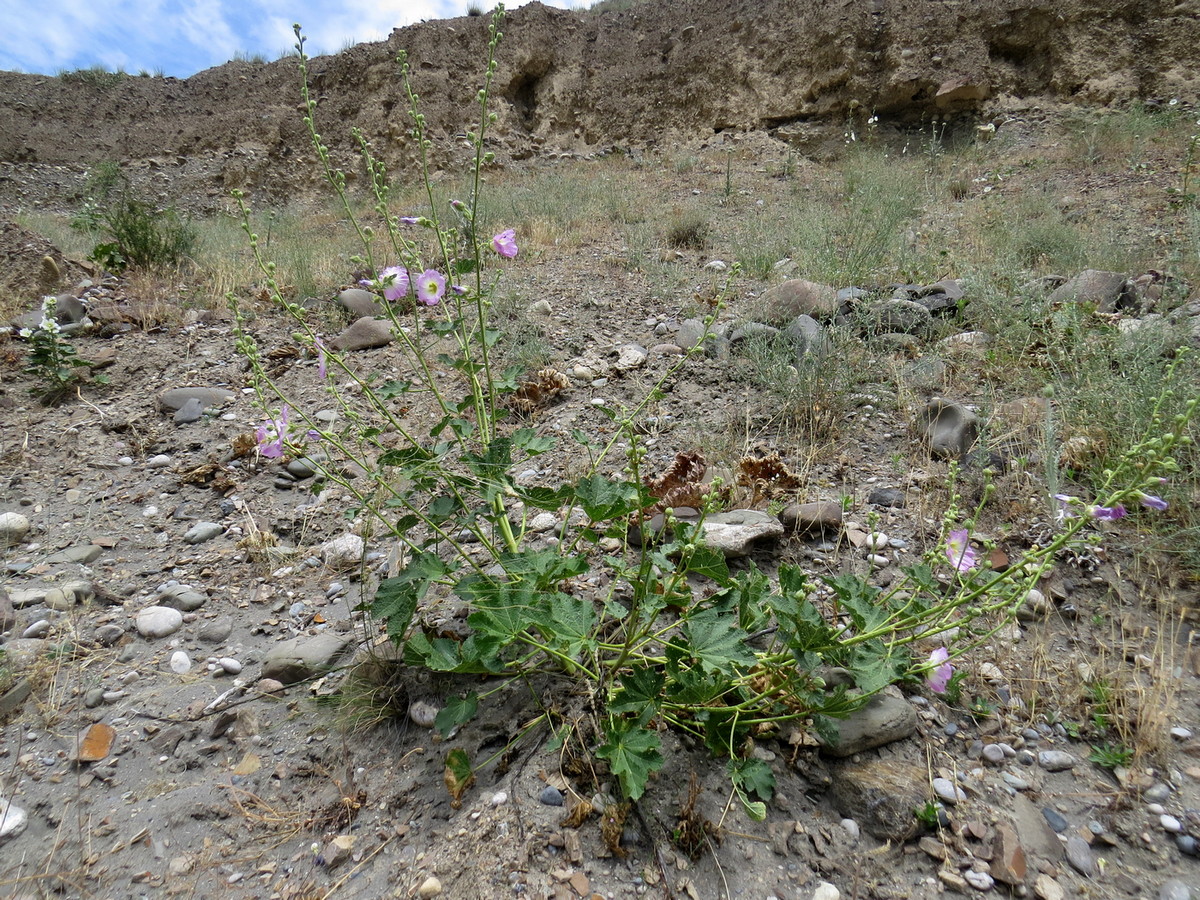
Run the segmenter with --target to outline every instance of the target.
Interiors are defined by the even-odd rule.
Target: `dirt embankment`
[[[501,162],[551,152],[588,153],[616,146],[654,145],[728,130],[765,129],[808,150],[858,117],[911,126],[931,118],[992,116],[1009,107],[1048,101],[1099,104],[1200,96],[1200,3],[1156,0],[1047,3],[1011,0],[983,5],[940,0],[835,0],[814,5],[772,0],[645,2],[623,11],[565,11],[533,3],[508,14],[492,103],[499,117],[490,137]],[[128,77],[102,83],[0,72],[0,202],[21,204],[24,185],[56,182],[63,201],[79,188],[78,169],[103,161],[117,161],[159,196],[203,205],[239,186],[279,196],[304,192],[312,182],[309,145],[301,120],[294,59],[264,64],[232,62],[185,79]],[[478,111],[473,100],[486,49],[488,18],[478,17],[424,23],[395,31],[387,41],[361,45],[311,63],[321,131],[338,158],[349,165],[350,125],[358,125],[393,171],[411,165],[414,147],[394,57],[406,50],[434,144],[435,164],[468,152],[464,137]]]

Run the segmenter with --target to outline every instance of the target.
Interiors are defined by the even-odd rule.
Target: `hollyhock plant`
[[[929,661],[930,671],[927,677],[927,683],[931,690],[937,693],[945,693],[954,672],[954,667],[949,660],[949,650],[944,647],[939,647],[930,654]]]
[[[975,550],[969,545],[969,533],[967,529],[958,529],[950,532],[945,551],[949,561],[956,570],[963,573],[970,571],[977,564],[978,556]]]
[[[383,287],[384,298],[389,302],[395,302],[408,295],[410,286],[410,279],[408,271],[403,266],[394,266],[383,269],[379,274],[379,282]]]
[[[445,291],[446,285],[446,280],[438,271],[430,269],[426,271],[416,279],[416,292],[418,300],[428,306],[437,305]]]
[[[268,458],[278,459],[283,456],[283,442],[286,434],[289,417],[289,407],[285,404],[281,409],[279,418],[268,421],[258,426],[256,432],[257,448],[262,455]]]
[[[399,222],[404,225],[411,226],[422,224],[422,217],[410,216],[399,217]]]
[[[495,251],[501,256],[508,259],[516,257],[519,251],[515,239],[515,230],[510,228],[497,234],[493,238],[492,245]]]

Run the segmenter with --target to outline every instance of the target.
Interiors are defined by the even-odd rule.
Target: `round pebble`
[[[1003,749],[999,744],[988,744],[983,747],[982,754],[983,759],[991,764],[998,765],[1004,762],[1005,756]]]
[[[502,806],[507,802],[508,798],[507,792],[499,791],[492,796],[490,800],[491,805],[496,806]]]
[[[1160,823],[1163,829],[1169,833],[1178,834],[1182,832],[1183,828],[1182,824],[1178,818],[1168,814],[1164,814],[1160,816]]]
[[[860,835],[860,827],[854,819],[847,818],[841,820],[840,825],[852,838],[857,839]]]
[[[815,890],[812,896],[812,900],[840,900],[841,894],[839,889],[834,885],[828,882],[821,882]]]
[[[218,660],[218,664],[225,674],[233,675],[237,675],[241,673],[243,667],[241,662],[236,659],[229,657],[223,657]]]
[[[48,620],[42,619],[33,623],[22,632],[22,638],[29,639],[38,639],[45,638],[49,633],[51,629],[51,624]]]
[[[1175,840],[1178,848],[1183,854],[1194,857],[1200,855],[1196,839],[1189,835],[1177,835]]]
[[[171,655],[169,662],[169,666],[174,673],[182,675],[190,671],[192,667],[192,662],[186,651],[178,650]]]
[[[14,546],[23,542],[30,530],[31,526],[30,520],[24,515],[13,512],[0,513],[0,547]]]
[[[0,798],[0,839],[14,838],[24,831],[28,823],[28,817],[24,810],[7,799]]]
[[[871,551],[878,551],[888,547],[889,537],[887,534],[880,532],[874,532],[869,534],[864,545]]]
[[[163,468],[169,466],[171,463],[171,459],[169,455],[165,454],[158,454],[146,460],[146,466],[149,468]]]
[[[436,718],[440,710],[432,704],[425,701],[415,701],[410,705],[409,712],[410,720],[416,725],[427,728],[431,728],[435,725]]]
[[[553,806],[562,806],[564,802],[563,794],[557,788],[552,785],[546,785],[541,791],[539,795],[540,802],[546,805]]]
[[[987,872],[977,872],[973,870],[968,870],[962,873],[962,877],[973,887],[977,890],[982,891],[987,891],[991,889],[994,884],[993,878]]]
[[[183,615],[181,611],[169,607],[151,606],[140,611],[137,616],[135,624],[139,634],[147,638],[162,638],[174,633],[183,626]]]
[[[443,890],[442,884],[436,876],[430,876],[418,887],[418,896],[421,898],[430,898],[438,896],[442,894]]]
[[[952,805],[956,804],[967,799],[965,792],[948,779],[939,777],[933,779],[932,786],[936,795],[946,803]]]
[[[1070,753],[1058,750],[1048,750],[1039,752],[1038,757],[1039,764],[1048,771],[1055,772],[1071,769],[1077,764],[1078,760]]]

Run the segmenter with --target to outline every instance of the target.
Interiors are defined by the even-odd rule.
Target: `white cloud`
[[[423,20],[464,15],[471,0],[205,0],[0,0],[0,67],[49,74],[61,69],[83,68],[97,63],[134,72],[144,69],[183,77],[226,61],[241,52],[273,59],[292,48],[292,22],[303,23],[311,52],[335,53],[351,42],[385,40],[393,29]],[[579,5],[579,0],[547,0],[550,6],[567,7]],[[528,0],[516,0],[505,5],[513,9]],[[488,10],[491,0],[479,4]]]

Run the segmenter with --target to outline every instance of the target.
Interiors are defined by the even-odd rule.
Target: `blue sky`
[[[294,41],[291,24],[298,21],[305,27],[309,53],[336,52],[351,43],[385,39],[393,28],[426,19],[449,18],[466,14],[469,0],[0,0],[0,69],[46,74],[94,66],[184,77],[232,59],[236,54],[260,55],[272,61],[290,49]],[[565,8],[588,6],[583,0],[543,0],[547,5]],[[506,10],[522,5],[528,0],[506,0]],[[490,10],[494,4],[487,0],[479,5]]]

